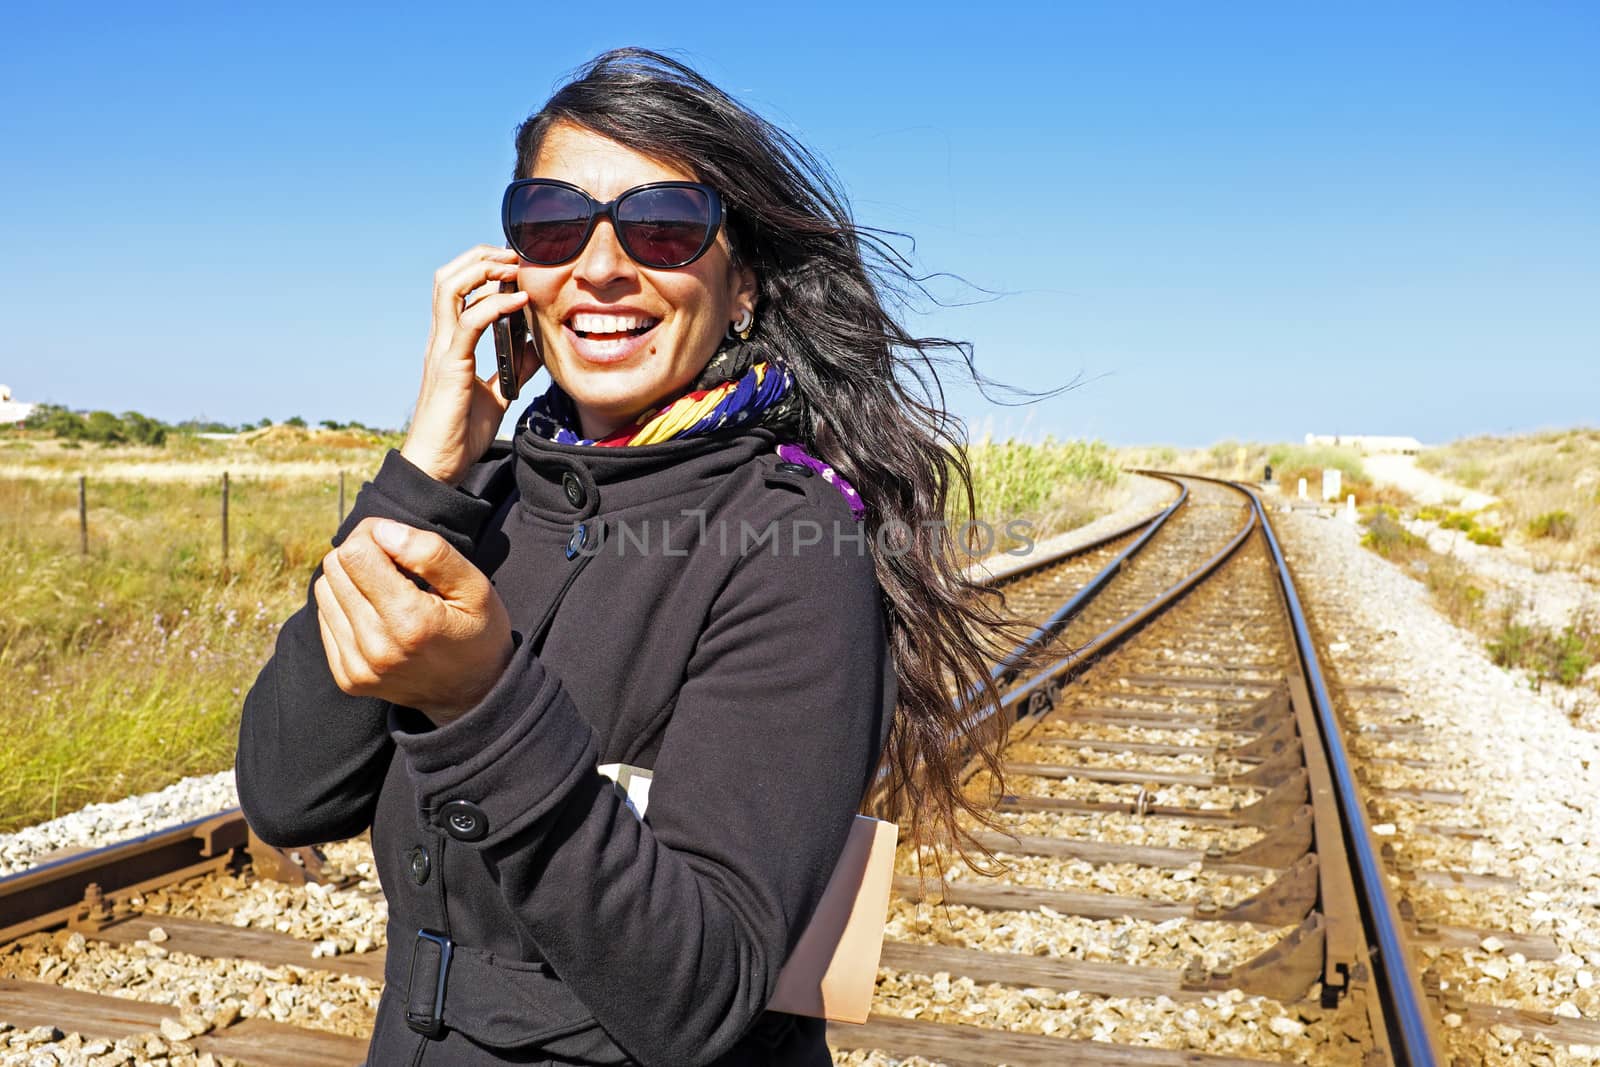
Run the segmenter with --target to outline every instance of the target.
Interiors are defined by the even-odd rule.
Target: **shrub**
[[[58,405],[44,404],[35,409],[23,424],[26,429],[39,431],[47,435],[70,442],[91,441],[107,446],[129,443],[156,446],[163,445],[171,428],[161,421],[134,411],[126,412],[119,416],[108,411],[95,411],[83,416]]]
[[[233,425],[197,416],[172,425],[170,429],[175,432],[187,435],[194,435],[204,433],[233,433],[236,429]]]
[[[1549,644],[1549,672],[1556,681],[1563,685],[1570,686],[1577,684],[1594,661],[1594,653],[1591,647],[1595,642],[1596,635],[1582,631],[1576,624],[1569,624],[1559,636],[1553,638]]]
[[[1538,516],[1528,523],[1528,534],[1534,538],[1546,538],[1563,542],[1570,541],[1576,534],[1577,520],[1571,513],[1564,510],[1555,510]]]
[[[1438,521],[1441,528],[1458,530],[1464,532],[1468,532],[1472,530],[1475,524],[1471,513],[1459,512],[1450,512]]]
[[[87,436],[87,427],[83,417],[61,406],[52,404],[39,404],[22,423],[25,428],[40,431],[50,436],[70,440],[78,440]]]
[[[1423,549],[1426,541],[1411,532],[1390,516],[1380,513],[1373,516],[1361,544],[1387,559],[1393,559]]]
[[[1320,484],[1320,474],[1323,469],[1334,468],[1341,470],[1346,484],[1351,486],[1369,483],[1370,479],[1366,472],[1358,453],[1349,448],[1326,446],[1313,447],[1289,445],[1280,445],[1270,448],[1266,459],[1275,469],[1284,471],[1314,469],[1319,477],[1311,482],[1313,486]]]
[[[165,443],[168,428],[164,423],[135,411],[128,411],[121,416],[121,431],[127,441],[138,444],[152,446],[160,446]]]
[[[1497,635],[1489,640],[1487,646],[1493,662],[1497,665],[1508,668],[1519,668],[1529,665],[1533,658],[1533,651],[1538,643],[1538,635],[1530,625],[1506,619]]]
[[[1459,625],[1468,626],[1477,620],[1486,596],[1486,592],[1473,581],[1471,572],[1454,558],[1434,555],[1430,557],[1423,580],[1436,602],[1447,617]]]
[[[1503,542],[1502,536],[1499,530],[1491,528],[1474,526],[1468,532],[1468,539],[1477,544],[1492,547],[1500,547]]]
[[[1591,616],[1580,614],[1558,632],[1543,626],[1517,621],[1514,610],[1507,610],[1501,621],[1500,629],[1487,643],[1493,662],[1504,667],[1526,669],[1531,673],[1536,686],[1546,680],[1565,686],[1577,685],[1600,656],[1600,632]]]

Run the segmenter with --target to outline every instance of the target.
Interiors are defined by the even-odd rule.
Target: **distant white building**
[[[1415,455],[1427,448],[1414,437],[1373,435],[1321,435],[1306,433],[1305,440],[1306,446],[1328,446],[1352,448],[1364,454],[1396,454]]]
[[[12,424],[21,422],[32,413],[37,405],[30,403],[22,403],[13,401],[11,388],[0,383],[0,424]]]

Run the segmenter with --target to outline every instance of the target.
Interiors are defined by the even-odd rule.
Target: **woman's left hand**
[[[323,558],[323,573],[313,585],[321,634],[330,669],[340,690],[352,696],[376,697],[395,704],[419,709],[439,726],[453,720],[478,703],[494,685],[512,656],[513,644],[509,617],[497,592],[482,572],[438,535],[386,519],[367,518],[342,543]],[[425,581],[430,588],[420,590],[410,574]]]

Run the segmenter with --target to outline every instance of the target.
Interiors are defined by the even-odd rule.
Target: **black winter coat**
[[[830,1064],[821,1021],[764,1011],[780,969],[819,899],[874,769],[897,693],[880,591],[865,534],[834,487],[775,456],[773,433],[757,427],[637,447],[562,446],[525,432],[478,463],[459,490],[426,476],[393,451],[358,496],[335,544],[366,516],[384,516],[442,534],[493,580],[510,614],[518,650],[491,693],[460,719],[437,729],[418,712],[338,691],[321,647],[314,600],[289,619],[244,705],[237,765],[239,797],[250,825],[268,842],[290,847],[350,837],[369,828],[390,911],[385,989],[368,1058],[369,1066],[501,1064]],[[641,765],[655,772],[643,822],[597,764]]]

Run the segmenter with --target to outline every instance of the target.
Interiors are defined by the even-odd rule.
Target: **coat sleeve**
[[[345,695],[335,684],[322,646],[315,602],[309,590],[321,573],[320,563],[308,583],[307,602],[281,627],[273,653],[244,700],[235,770],[240,803],[249,825],[268,843],[288,847],[338,840],[358,834],[370,825],[378,794],[394,750],[386,725],[387,702]],[[434,480],[391,449],[373,480],[363,486],[332,542],[337,547],[365,517],[386,517],[438,533],[464,554],[470,554],[475,536],[492,507],[483,500]]]
[[[740,560],[712,607],[690,662],[656,761],[646,820],[636,820],[611,782],[597,774],[598,740],[555,675],[524,644],[492,693],[461,719],[434,731],[393,734],[417,787],[422,821],[444,828],[439,809],[453,799],[476,803],[487,817],[488,834],[464,846],[480,850],[504,899],[551,966],[615,1043],[642,1064],[707,1063],[733,1046],[763,1011],[782,967],[826,886],[874,769],[895,697],[895,677],[871,555],[835,554],[825,542],[793,556],[757,552]]]

